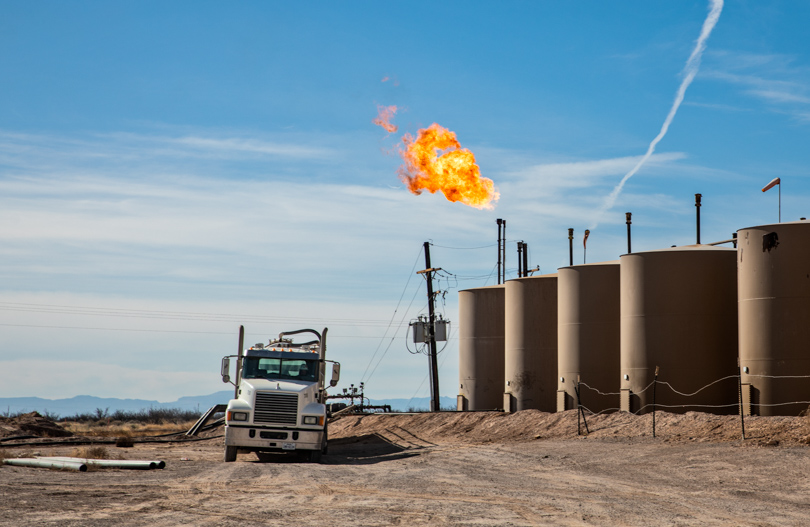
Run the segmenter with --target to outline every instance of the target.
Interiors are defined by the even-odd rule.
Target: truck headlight
[[[227,420],[231,421],[248,421],[249,412],[234,411],[229,411]]]
[[[308,425],[318,425],[319,423],[322,419],[320,416],[304,416],[303,419],[303,424]]]

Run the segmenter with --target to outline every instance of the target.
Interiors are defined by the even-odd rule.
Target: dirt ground
[[[164,470],[136,471],[101,469],[82,473],[6,466],[0,467],[0,525],[118,526],[123,525],[340,525],[464,525],[497,526],[557,525],[810,525],[810,418],[746,418],[746,440],[742,442],[739,417],[691,413],[683,415],[660,413],[656,416],[656,438],[652,438],[652,417],[620,413],[588,418],[589,435],[578,436],[576,411],[552,414],[526,410],[515,414],[480,413],[350,416],[330,423],[330,448],[322,464],[311,464],[296,456],[279,456],[278,461],[261,463],[253,453],[240,454],[235,463],[222,463],[223,445],[220,431],[201,441],[136,444],[132,449],[105,445],[112,458],[165,460]],[[31,455],[70,455],[76,445],[37,444],[29,439],[1,442],[4,457]]]

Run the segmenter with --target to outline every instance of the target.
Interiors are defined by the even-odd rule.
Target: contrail
[[[665,136],[672,121],[684,98],[687,89],[695,77],[699,69],[702,54],[705,49],[707,40],[719,19],[723,6],[723,0],[710,0],[711,7],[695,46],[684,68],[684,78],[676,94],[675,99],[658,135],[651,142],[645,154],[635,166],[622,179],[605,200],[591,229],[596,227],[604,214],[613,207],[626,182],[644,165],[654,152],[657,145]]]

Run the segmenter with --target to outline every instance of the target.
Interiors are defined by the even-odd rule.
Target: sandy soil
[[[577,413],[546,414],[528,410],[511,415],[495,413],[459,413],[346,417],[330,424],[330,451],[320,466],[291,455],[261,464],[253,453],[240,454],[236,463],[222,463],[222,437],[183,443],[136,444],[135,448],[106,447],[111,454],[129,459],[163,459],[167,468],[151,471],[97,470],[83,473],[0,466],[0,525],[241,525],[511,525],[810,525],[810,418],[747,418],[747,439],[741,442],[739,417],[727,416],[658,414],[655,440],[651,435],[651,417],[616,414],[588,419],[590,435],[577,437]],[[22,454],[70,455],[75,446],[12,446],[10,441],[2,444],[6,458]]]

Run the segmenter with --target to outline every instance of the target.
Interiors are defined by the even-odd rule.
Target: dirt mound
[[[578,423],[577,410],[554,413],[527,410],[513,413],[491,412],[458,412],[411,414],[379,414],[363,416],[346,416],[329,424],[330,439],[375,435],[402,443],[420,444],[456,442],[467,443],[510,442],[543,439],[577,438]],[[740,441],[742,437],[742,424],[739,416],[721,416],[697,412],[680,413],[656,412],[656,438],[665,442],[723,442]],[[771,446],[782,445],[810,445],[810,416],[795,417],[746,417],[744,421],[746,444]],[[587,423],[580,422],[581,437],[606,440],[625,440],[653,436],[653,418],[651,414],[640,416],[624,412],[617,413],[588,416]]]
[[[64,429],[48,418],[42,416],[35,411],[30,413],[24,414],[11,418],[0,417],[0,437],[8,437],[28,435],[32,435],[42,437],[66,437],[73,436],[72,433]]]

